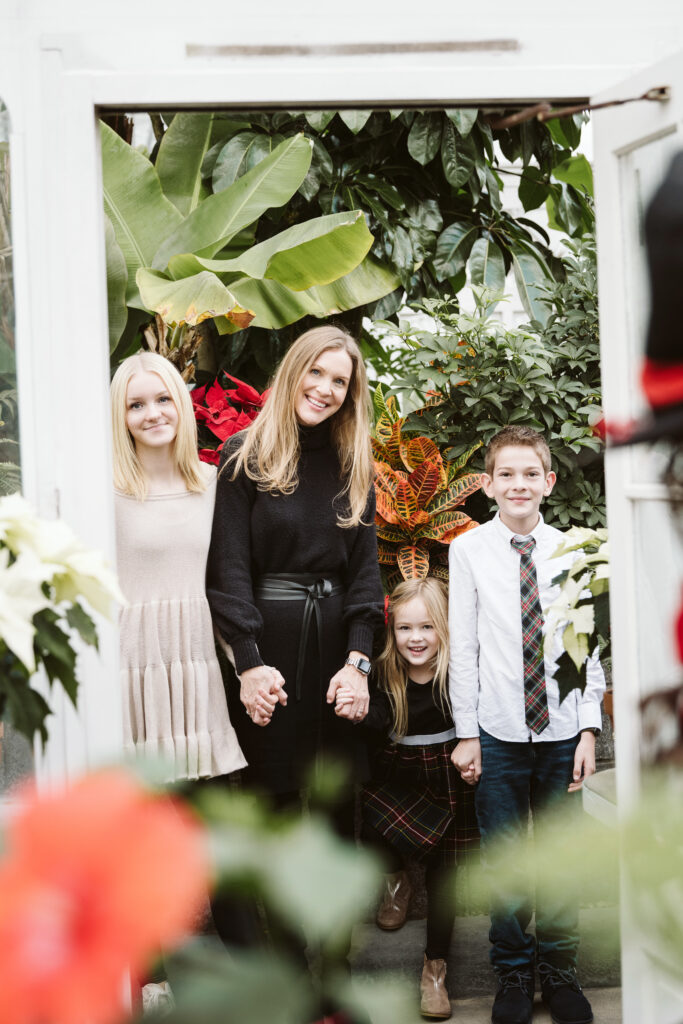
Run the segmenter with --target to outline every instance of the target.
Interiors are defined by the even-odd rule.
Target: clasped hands
[[[270,666],[262,665],[245,670],[240,677],[240,699],[244,706],[248,715],[256,725],[265,726],[270,722],[274,710],[278,703],[287,705],[287,694],[284,688],[286,682],[279,670]]]
[[[481,747],[479,738],[469,738],[460,740],[451,754],[451,760],[465,782],[470,785],[475,785],[480,779],[482,772],[482,762]],[[571,782],[568,787],[568,792],[575,792],[581,789],[584,780],[594,773],[596,769],[595,758],[595,737],[591,730],[582,730],[576,749]]]
[[[262,665],[245,670],[240,677],[240,698],[249,716],[256,725],[265,726],[269,724],[277,704],[286,705],[288,700],[283,675],[275,667]],[[335,713],[354,722],[359,722],[367,715],[369,704],[369,696],[366,676],[352,666],[344,665],[335,675],[330,682],[326,696],[327,703],[335,703]],[[357,655],[358,651],[350,654]]]

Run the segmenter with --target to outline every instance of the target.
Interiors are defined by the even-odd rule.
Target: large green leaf
[[[205,271],[178,281],[172,281],[157,271],[141,268],[138,272],[138,286],[146,307],[160,315],[166,323],[173,325],[187,324],[193,326],[207,319],[225,315],[240,328],[248,327],[253,317],[239,306],[238,301],[215,274]]]
[[[305,118],[309,125],[317,132],[323,132],[335,115],[335,110],[323,110],[319,111],[306,111]]]
[[[292,291],[275,281],[261,281],[244,277],[231,282],[230,288],[240,305],[256,311],[253,326],[272,329],[282,327],[294,322],[306,315],[324,317],[374,301],[394,290],[399,284],[398,277],[389,269],[368,257],[350,273],[330,284],[296,292]],[[227,333],[234,329],[220,317],[216,322],[220,333]]]
[[[582,190],[589,195],[593,196],[593,175],[591,165],[583,154],[575,154],[553,168],[552,175],[556,180],[564,182]]]
[[[435,256],[432,261],[438,282],[458,274],[464,267],[477,236],[477,228],[468,222],[457,222],[450,225],[442,232],[437,240]]]
[[[214,255],[235,235],[261,216],[267,209],[284,205],[298,189],[307,173],[311,160],[312,141],[299,134],[283,141],[271,154],[226,189],[205,199],[158,248],[153,258],[145,263],[155,269],[164,270],[174,255],[187,252],[209,257]]]
[[[229,186],[250,168],[248,161],[250,150],[255,147],[257,140],[265,138],[262,134],[251,131],[245,131],[237,134],[226,143],[221,150],[215,164],[212,177],[212,186],[214,193],[220,192]]]
[[[441,116],[434,112],[418,114],[411,127],[407,141],[407,147],[410,154],[417,162],[424,166],[430,162],[437,154],[441,141]]]
[[[455,188],[461,188],[469,179],[473,164],[471,155],[462,142],[457,138],[455,129],[450,119],[443,122],[443,128],[441,148],[441,155],[444,174],[448,182]]]
[[[558,118],[554,118],[547,121],[545,125],[554,141],[562,148],[575,150],[580,143],[581,131],[584,117],[581,113],[572,117]]]
[[[549,188],[545,176],[541,170],[533,166],[524,168],[520,179],[518,191],[519,198],[525,211],[536,209],[544,203],[549,193]]]
[[[103,186],[105,210],[111,220],[118,244],[124,256],[128,270],[127,303],[138,307],[141,303],[136,285],[135,276],[138,269],[151,264],[160,241],[170,235],[182,219],[174,205],[164,196],[157,172],[147,158],[127,144],[110,128],[102,122],[101,133]]]
[[[536,250],[517,241],[512,241],[510,245],[510,253],[512,257],[512,265],[519,294],[525,309],[530,318],[539,322],[545,327],[549,314],[549,307],[541,301],[545,294],[544,289],[552,279],[549,270],[542,265],[541,260]]]
[[[365,125],[371,115],[372,111],[370,110],[347,109],[338,111],[340,118],[353,134],[358,134]]]
[[[176,113],[162,139],[155,165],[165,195],[183,216],[187,216],[199,203],[202,195],[202,184],[201,167],[210,143],[214,113],[191,112],[187,113]]]
[[[128,309],[126,303],[126,293],[128,281],[128,273],[124,256],[116,240],[114,229],[110,218],[105,215],[105,237],[108,307],[109,337],[110,352],[114,351],[124,329],[128,318]]]
[[[464,139],[471,131],[477,119],[478,113],[478,108],[449,108],[444,111],[447,117],[452,121],[459,133]]]
[[[313,219],[288,229],[253,247],[233,259],[225,260],[210,260],[185,254],[170,261],[169,269],[175,279],[203,269],[222,274],[243,274],[252,278],[276,280],[293,291],[305,290],[315,285],[326,285],[344,276],[356,267],[367,254],[374,239],[367,227],[362,211],[347,211],[342,213]]]
[[[497,244],[489,238],[483,237],[476,240],[472,248],[468,264],[472,283],[479,285],[484,285],[494,291],[502,291],[505,283],[505,269],[503,255]]]

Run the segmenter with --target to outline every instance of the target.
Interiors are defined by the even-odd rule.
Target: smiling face
[[[139,452],[141,447],[159,449],[171,444],[176,438],[179,418],[177,408],[160,376],[152,371],[139,371],[131,377],[126,392],[126,425]]]
[[[329,418],[340,409],[346,397],[353,369],[353,365],[350,355],[343,349],[327,349],[316,358],[304,375],[298,387],[294,404],[296,419],[302,426],[314,426]]]
[[[439,642],[437,631],[423,599],[417,596],[397,607],[394,613],[393,628],[397,651],[407,664],[409,677],[416,682],[425,683],[431,680],[434,674]]]
[[[516,534],[524,536],[530,533],[538,523],[540,506],[544,497],[551,493],[556,477],[553,472],[546,473],[540,457],[533,447],[525,445],[510,445],[501,448],[496,454],[492,475],[482,474],[482,486],[487,496],[498,503],[501,521]]]

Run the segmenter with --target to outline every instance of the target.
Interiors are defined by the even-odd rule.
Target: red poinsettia
[[[142,977],[154,953],[187,935],[207,894],[209,870],[202,828],[184,806],[148,793],[124,770],[111,770],[79,780],[69,791],[41,795],[22,793],[21,808],[6,832],[6,852],[0,866],[0,1024],[112,1024],[125,1016],[123,980],[127,969]]]
[[[217,379],[211,384],[196,388],[191,393],[195,416],[198,423],[204,425],[222,443],[216,448],[200,448],[199,455],[201,460],[215,465],[219,463],[221,450],[227,438],[249,426],[257,416],[270,392],[269,388],[261,394],[256,389],[224,371],[224,376],[237,385],[235,389],[223,389]]]

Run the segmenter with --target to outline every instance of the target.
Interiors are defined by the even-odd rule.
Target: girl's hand
[[[274,710],[278,703],[286,706],[287,700],[287,695],[284,689],[284,680],[281,674],[276,668],[267,666],[257,666],[245,671],[240,677],[240,698],[250,718],[259,726],[266,726],[270,721]]]
[[[341,689],[348,689],[353,697],[351,705],[345,705],[346,713],[342,716],[352,721],[358,722],[366,717],[369,707],[369,697],[367,679],[364,673],[349,665],[344,665],[335,675],[330,682],[326,698],[328,703],[335,703],[337,691]],[[352,651],[349,656],[366,658],[367,656],[361,652]]]
[[[336,691],[335,702],[335,714],[340,717],[349,718],[352,705],[354,701],[354,696],[350,688],[340,688]]]
[[[451,761],[459,772],[463,780],[471,786],[477,783],[482,773],[481,750],[479,737],[460,740],[451,754]]]

